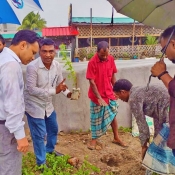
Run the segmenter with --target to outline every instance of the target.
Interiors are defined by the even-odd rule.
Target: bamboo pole
[[[111,46],[111,38],[109,38],[109,49]]]
[[[133,32],[132,36],[133,34],[132,39],[132,48],[134,46],[135,34],[135,21],[134,19],[133,28]]]
[[[92,8],[90,8],[90,46],[92,49]]]

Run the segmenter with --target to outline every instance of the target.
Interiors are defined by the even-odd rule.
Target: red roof
[[[42,31],[42,36],[67,36],[78,35],[79,33],[75,27],[71,27],[72,26],[68,27],[53,27],[43,28]]]

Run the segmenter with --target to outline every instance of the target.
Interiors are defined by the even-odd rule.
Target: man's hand
[[[101,98],[99,98],[98,101],[99,105],[102,106],[108,106],[108,104]]]
[[[142,161],[144,159],[146,152],[148,148],[148,146],[142,146],[142,153],[141,157],[142,155]]]
[[[166,63],[165,65],[164,61],[158,61],[158,63],[157,61],[151,69],[151,71],[152,75],[157,77],[158,76],[163,72],[166,71]]]
[[[20,152],[24,153],[28,151],[29,144],[27,139],[25,136],[24,138],[17,140],[17,150]]]
[[[67,98],[71,98],[72,92],[70,92],[67,94]]]
[[[64,84],[64,81],[67,79],[63,79],[63,80],[56,88],[56,94],[60,93],[61,91],[65,91],[67,88],[66,84]]]

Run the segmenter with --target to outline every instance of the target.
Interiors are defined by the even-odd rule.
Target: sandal
[[[87,148],[91,150],[95,150],[96,149],[96,145],[92,145],[88,144],[87,147]]]
[[[91,150],[101,150],[102,148],[102,144],[98,142],[98,143],[95,144],[97,145],[92,145],[90,144],[91,143],[87,144],[87,148]]]
[[[113,139],[112,143],[116,144],[122,147],[127,148],[129,146],[125,145],[124,144],[124,143],[114,140]]]

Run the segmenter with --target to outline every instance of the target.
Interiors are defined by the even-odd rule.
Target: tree
[[[156,45],[158,42],[157,38],[154,36],[152,36],[148,34],[147,33],[146,38],[145,44],[148,45]]]
[[[156,37],[154,36],[152,36],[148,34],[146,35],[146,39],[145,43],[146,45],[150,45],[151,46],[148,53],[149,56],[155,56],[156,45],[158,44],[158,41]]]
[[[35,14],[34,12],[31,12],[23,19],[22,24],[18,29],[19,30],[25,29],[36,30],[42,30],[42,28],[46,27],[46,23],[45,19],[41,18],[41,17],[39,13]]]

